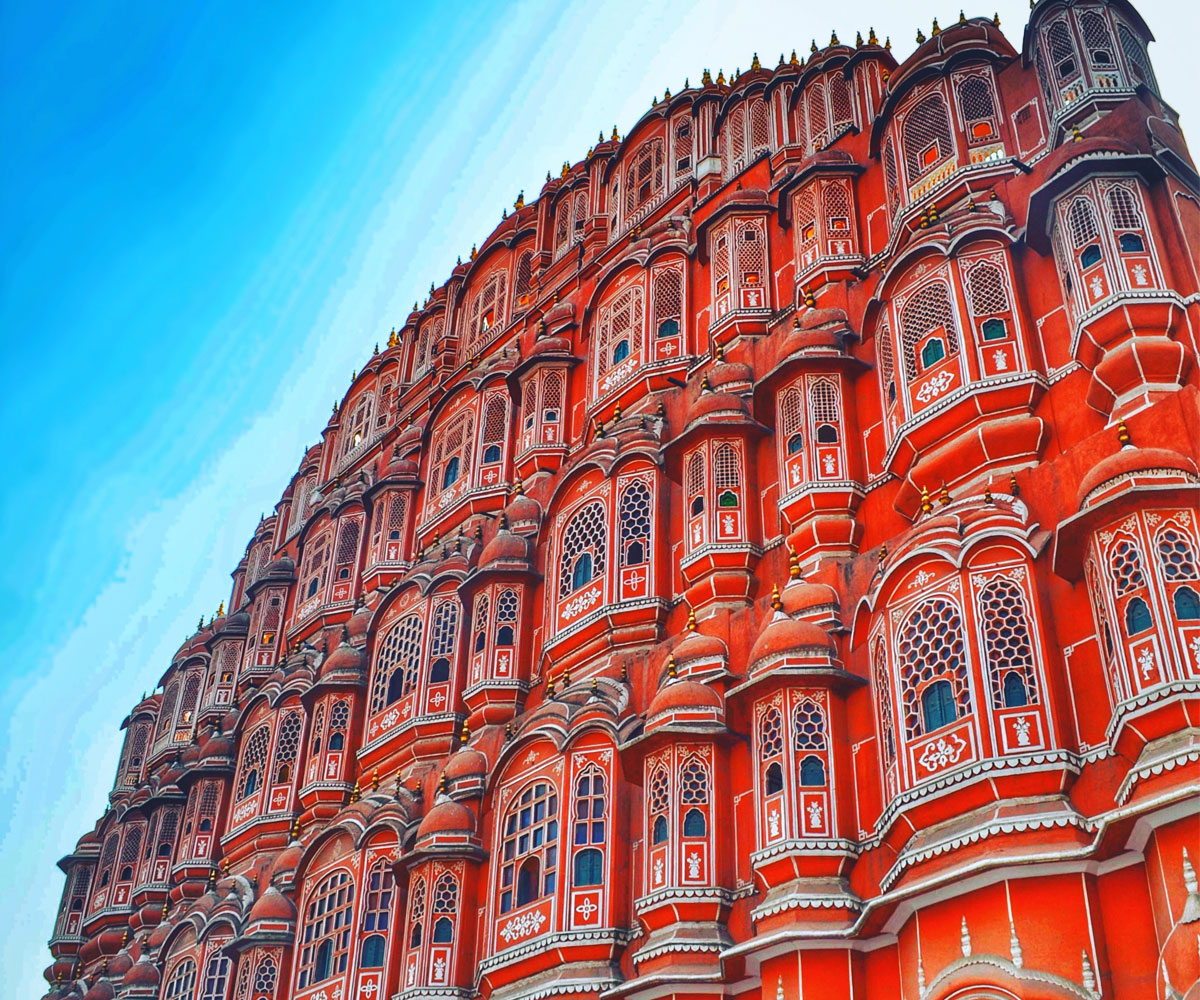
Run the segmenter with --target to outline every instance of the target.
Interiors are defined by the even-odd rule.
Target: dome
[[[810,330],[836,328],[840,328],[847,332],[850,328],[848,314],[840,308],[820,308],[815,306],[806,310],[798,325],[801,330]]]
[[[100,978],[84,995],[82,1000],[113,1000],[114,994],[113,989],[106,978]]]
[[[462,747],[449,761],[444,771],[444,775],[449,782],[486,777],[488,770],[487,758],[479,751],[470,747]]]
[[[181,761],[184,766],[190,768],[199,762],[202,757],[202,748],[198,742],[192,741],[184,750],[181,755]]]
[[[158,970],[150,959],[148,951],[144,950],[139,959],[125,975],[122,981],[122,985],[128,987],[157,987],[160,982],[160,976]]]
[[[395,440],[394,447],[394,454],[406,454],[420,445],[424,424],[414,422],[405,427]]]
[[[341,642],[323,663],[320,669],[320,676],[325,677],[332,673],[339,671],[358,671],[362,669],[364,660],[361,652],[348,642],[348,631],[345,631]]]
[[[504,511],[514,531],[535,530],[540,523],[542,513],[541,506],[537,501],[525,494],[518,482],[516,495],[511,499]]]
[[[829,585],[818,583],[811,583],[797,578],[788,584],[781,593],[782,609],[788,615],[802,615],[807,611],[820,608],[837,607],[840,603],[837,591]]]
[[[109,975],[115,977],[123,977],[134,965],[133,959],[128,950],[124,950],[110,960],[108,967]]]
[[[346,627],[352,640],[360,640],[366,637],[374,612],[364,603],[360,603],[347,623]]]
[[[409,459],[401,457],[401,439],[405,435],[401,434],[397,439],[390,456],[387,461],[381,464],[380,476],[382,479],[399,478],[417,475],[418,469],[417,464]]]
[[[298,869],[303,856],[303,846],[297,841],[293,840],[275,859],[270,868],[269,877],[272,881],[278,876],[293,876]]]
[[[244,610],[239,610],[229,615],[226,620],[226,630],[238,629],[239,630],[248,629],[250,621],[249,613]]]
[[[501,520],[500,528],[484,547],[479,560],[480,569],[499,564],[528,563],[528,544],[526,540],[508,530],[507,518]]]
[[[249,919],[251,923],[264,920],[277,921],[290,921],[296,918],[296,910],[292,902],[273,885],[269,885],[250,910]]]
[[[1077,506],[1084,507],[1100,487],[1120,479],[1135,480],[1139,478],[1196,481],[1197,477],[1197,465],[1192,459],[1172,449],[1160,448],[1141,448],[1127,445],[1098,463],[1084,476],[1077,493]]]
[[[678,665],[701,659],[726,658],[728,654],[728,650],[724,641],[714,636],[707,635],[691,627],[684,637],[674,649],[673,655]]]
[[[475,829],[475,817],[469,808],[449,799],[445,799],[433,807],[418,826],[417,841],[437,835],[450,834],[471,835]]]
[[[767,658],[800,652],[822,656],[832,656],[835,651],[834,643],[826,631],[811,623],[790,618],[778,610],[753,645],[749,658],[749,663],[751,667]]]
[[[727,392],[702,392],[689,406],[686,423],[691,424],[705,418],[721,415],[740,418],[748,417],[749,413],[746,402],[740,397]]]
[[[532,357],[550,354],[571,354],[571,343],[568,338],[555,336],[543,336],[535,341],[527,355]]]
[[[652,700],[647,713],[649,720],[670,713],[680,713],[693,714],[700,712],[711,714],[715,712],[719,716],[723,712],[724,704],[720,695],[712,688],[698,681],[682,678],[678,678],[662,686]]]
[[[709,384],[713,390],[719,391],[732,386],[739,386],[749,388],[753,383],[753,369],[748,365],[739,363],[727,362],[722,360],[713,366],[708,375]]]

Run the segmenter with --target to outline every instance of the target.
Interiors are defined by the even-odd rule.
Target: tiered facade
[[[1200,402],[1200,184],[1171,109],[1157,93],[1144,22],[1125,0],[1039,0],[1017,51],[988,17],[935,29],[901,65],[875,36],[830,46],[664,95],[623,139],[614,131],[512,211],[367,360],[234,571],[230,603],[182,645],[155,691],[131,710],[110,807],[61,864],[67,883],[51,941],[50,997],[246,1000],[777,998],[1196,998],[1200,816]]]

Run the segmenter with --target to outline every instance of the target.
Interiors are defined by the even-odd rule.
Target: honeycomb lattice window
[[[333,736],[340,733],[345,734],[348,729],[350,712],[349,703],[343,699],[335,702],[330,713],[330,722],[329,727],[332,741]]]
[[[649,486],[643,480],[634,480],[627,485],[621,495],[618,514],[621,547],[620,554],[621,565],[635,565],[648,561],[651,529],[651,516],[652,498]],[[637,558],[638,551],[642,557]]]
[[[649,810],[652,816],[667,811],[670,796],[668,775],[665,769],[660,767],[656,769],[651,778],[648,797],[647,798]]]
[[[792,716],[794,749],[798,751],[822,751],[827,749],[827,736],[825,715],[823,709],[813,701],[806,699],[794,708]]]
[[[379,712],[390,703],[406,695],[416,688],[419,673],[423,620],[421,614],[415,612],[406,616],[388,631],[379,646],[371,704],[371,714]],[[397,673],[401,679],[393,684],[393,677]]]
[[[606,566],[607,544],[607,521],[604,503],[598,499],[586,505],[574,515],[564,531],[560,561],[559,598],[565,598],[574,590],[573,575],[578,560],[585,556],[590,559],[591,571],[588,579],[603,579]]]
[[[726,177],[730,177],[742,170],[746,162],[745,129],[745,116],[743,106],[738,106],[731,111],[726,123],[723,139],[723,147],[725,151],[725,171]]]
[[[517,592],[510,588],[501,592],[496,603],[496,622],[498,629],[506,625],[511,626],[515,625],[517,619],[519,602]]]
[[[453,914],[457,913],[458,905],[458,884],[448,871],[442,875],[435,885],[433,896],[433,911],[434,915]]]
[[[910,615],[900,632],[898,650],[901,667],[902,698],[906,738],[910,740],[924,734],[919,695],[922,688],[937,677],[950,680],[958,717],[970,711],[969,674],[962,620],[957,607],[945,598],[935,597],[926,601]]]
[[[413,887],[410,895],[409,912],[409,918],[410,926],[419,926],[424,919],[426,911],[426,884],[424,879],[419,879]]]
[[[988,668],[993,707],[1005,707],[1005,683],[1007,676],[1015,672],[1023,684],[1027,704],[1033,704],[1038,702],[1035,662],[1029,626],[1030,614],[1022,589],[1018,584],[1011,580],[1001,578],[990,582],[978,596],[978,605],[984,639],[984,648]]]
[[[435,603],[431,620],[431,637],[429,653],[431,682],[442,682],[449,679],[449,666],[444,662],[453,659],[459,616],[459,603],[457,598],[452,598]],[[446,676],[437,675],[439,659],[444,663]]]
[[[1145,586],[1145,579],[1142,568],[1140,552],[1135,542],[1123,538],[1113,549],[1110,561],[1110,568],[1116,587],[1117,594],[1122,595]]]
[[[1197,579],[1197,564],[1196,557],[1190,538],[1174,528],[1167,528],[1160,533],[1157,540],[1158,550],[1165,578],[1170,581],[1193,580]]]
[[[691,759],[685,764],[680,773],[680,801],[684,804],[707,804],[709,800],[709,777],[707,768],[697,760]]]
[[[781,754],[783,750],[783,730],[782,715],[777,707],[771,706],[763,713],[759,723],[758,735],[760,759],[764,761]]]
[[[280,724],[276,744],[274,768],[274,779],[276,783],[286,783],[291,779],[294,763],[297,757],[303,726],[303,714],[297,710],[286,714]]]
[[[259,963],[255,972],[254,991],[256,995],[261,993],[270,996],[274,996],[278,975],[278,967],[274,959],[270,956],[265,956]]]
[[[969,136],[973,135],[972,127],[983,122],[993,122],[996,116],[991,88],[987,78],[980,76],[970,76],[960,81],[957,86],[957,94],[960,108]]]
[[[270,741],[270,725],[264,724],[253,732],[248,741],[243,755],[238,786],[239,799],[245,798],[261,787]]]

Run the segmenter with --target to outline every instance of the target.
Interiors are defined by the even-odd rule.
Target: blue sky
[[[37,996],[62,878],[52,866],[101,813],[115,766],[121,718],[142,691],[153,689],[179,642],[228,595],[230,574],[261,511],[269,511],[355,369],[427,289],[489,232],[520,189],[535,197],[547,170],[581,158],[600,130],[627,129],[656,96],[710,70],[746,68],[756,50],[769,65],[785,50],[875,27],[902,59],[934,14],[949,23],[959,10],[871,0],[836,20],[809,4],[660,3],[457,5],[450,17],[432,5],[214,2],[51,4],[9,0],[0,13],[0,326],[5,358],[0,413],[12,460],[0,491],[0,709],[8,721],[0,780],[0,899],[21,901],[21,916],[0,943],[9,995]],[[1200,26],[1193,6],[1156,0],[1138,6],[1161,40],[1151,51],[1164,92],[1190,126],[1198,109],[1184,48]],[[1007,0],[999,8],[1008,38],[1018,45],[1028,5]]]

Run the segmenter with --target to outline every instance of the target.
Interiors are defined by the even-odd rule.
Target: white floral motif
[[[500,934],[509,944],[513,941],[539,932],[546,919],[545,915],[540,911],[531,911],[512,918],[501,929]]]
[[[701,877],[701,857],[697,852],[692,852],[687,855],[686,861],[689,879],[697,879]]]
[[[1134,282],[1137,286],[1144,287],[1149,285],[1147,269],[1144,264],[1138,263],[1133,266],[1132,270],[1133,272]]]
[[[662,859],[658,858],[654,863],[653,872],[655,885],[659,885],[663,883],[664,877],[664,864]]]
[[[919,759],[920,763],[928,770],[932,772],[951,763],[957,762],[968,744],[957,734],[952,734],[949,739],[941,737],[927,746]]]
[[[584,921],[590,921],[592,914],[596,912],[599,908],[590,897],[585,899],[575,907],[575,912],[581,916]]]
[[[1200,666],[1200,634],[1191,641],[1190,648],[1199,668]]]
[[[575,597],[563,608],[562,617],[569,620],[588,609],[600,600],[601,594],[599,588],[593,587],[588,591]]]
[[[1151,678],[1155,665],[1155,660],[1153,655],[1149,649],[1144,649],[1138,657],[1138,664],[1141,669],[1142,679],[1147,680]]]
[[[370,1000],[378,990],[379,988],[374,980],[368,980],[360,989],[360,996],[366,996]]]
[[[832,475],[836,473],[836,468],[834,456],[830,454],[826,454],[823,458],[824,471],[826,475]]]
[[[1026,716],[1019,716],[1014,721],[1014,727],[1016,732],[1017,742],[1018,746],[1028,746],[1031,742],[1030,737],[1031,719]]]
[[[439,956],[434,963],[434,978],[438,981],[442,981],[445,975],[446,965],[445,959]]]
[[[1090,290],[1093,298],[1098,298],[1103,292],[1103,284],[1099,275],[1094,275],[1092,279],[1090,279]]]
[[[1007,357],[1004,351],[1000,349],[996,349],[993,354],[993,358],[997,371],[1006,371],[1008,366]]]
[[[780,819],[777,812],[771,811],[768,815],[768,822],[769,838],[774,839],[780,835]]]
[[[819,828],[823,826],[823,810],[820,803],[814,801],[809,803],[807,809],[810,825],[814,827]]]
[[[946,391],[955,379],[954,373],[944,370],[922,384],[915,396],[920,402],[924,403]]]

